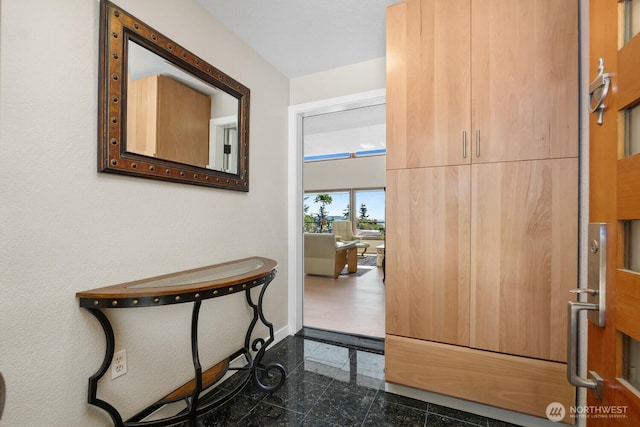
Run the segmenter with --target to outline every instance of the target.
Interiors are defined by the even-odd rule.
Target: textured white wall
[[[290,104],[294,105],[307,103],[382,89],[386,88],[386,58],[383,57],[301,77],[291,79],[290,90]]]
[[[87,405],[87,379],[99,368],[104,352],[104,336],[94,317],[79,308],[74,294],[78,291],[254,255],[268,256],[280,262],[279,274],[265,298],[266,315],[278,330],[287,324],[287,166],[287,108],[289,100],[289,81],[221,26],[193,0],[118,0],[117,4],[251,88],[250,193],[243,193],[97,173],[98,0],[2,0],[0,7],[0,323],[0,369],[7,383],[7,402],[0,426],[104,426],[112,423],[102,410]],[[118,349],[126,347],[130,373],[114,381],[104,380],[98,396],[117,398],[126,415],[168,391],[190,375],[188,342],[190,307],[171,307],[111,311]],[[236,349],[243,342],[242,332],[249,320],[241,294],[204,303],[201,318],[202,359],[205,364]]]

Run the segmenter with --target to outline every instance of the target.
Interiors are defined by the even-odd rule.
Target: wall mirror
[[[249,105],[251,90],[213,66],[180,46],[109,1],[101,0],[100,36],[99,139],[98,168],[102,171],[248,192]]]

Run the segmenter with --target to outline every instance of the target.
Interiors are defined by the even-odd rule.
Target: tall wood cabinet
[[[569,289],[577,287],[578,155],[578,12],[576,0],[409,0],[387,9],[387,204],[386,265],[387,311],[386,380],[393,382],[544,417],[547,405],[554,401],[573,404],[575,394],[565,378],[566,336],[566,303]],[[454,378],[466,378],[458,384]]]

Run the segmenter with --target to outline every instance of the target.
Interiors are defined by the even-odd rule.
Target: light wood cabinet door
[[[470,0],[410,0],[387,8],[387,169],[395,169],[447,165],[469,164],[471,158],[469,144],[471,83],[470,78]],[[463,146],[466,138],[467,148]]]
[[[566,157],[578,156],[578,40],[578,6],[576,0],[472,0],[471,68],[472,72],[472,126],[474,150],[473,163]]]
[[[385,247],[386,271],[386,333],[460,345],[469,345],[469,332],[470,204],[470,165],[387,171],[387,210],[386,217],[387,231]]]
[[[570,295],[568,291],[577,286],[578,158],[472,165],[471,240],[471,319],[470,345],[475,348],[563,362],[566,358],[566,303]]]

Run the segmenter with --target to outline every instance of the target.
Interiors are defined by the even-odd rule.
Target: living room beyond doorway
[[[358,272],[350,274],[345,270],[335,279],[328,277],[308,275],[304,275],[304,303],[303,318],[304,326],[358,335],[383,338],[385,330],[385,293],[382,267],[376,266],[376,254],[367,254],[358,258]]]

